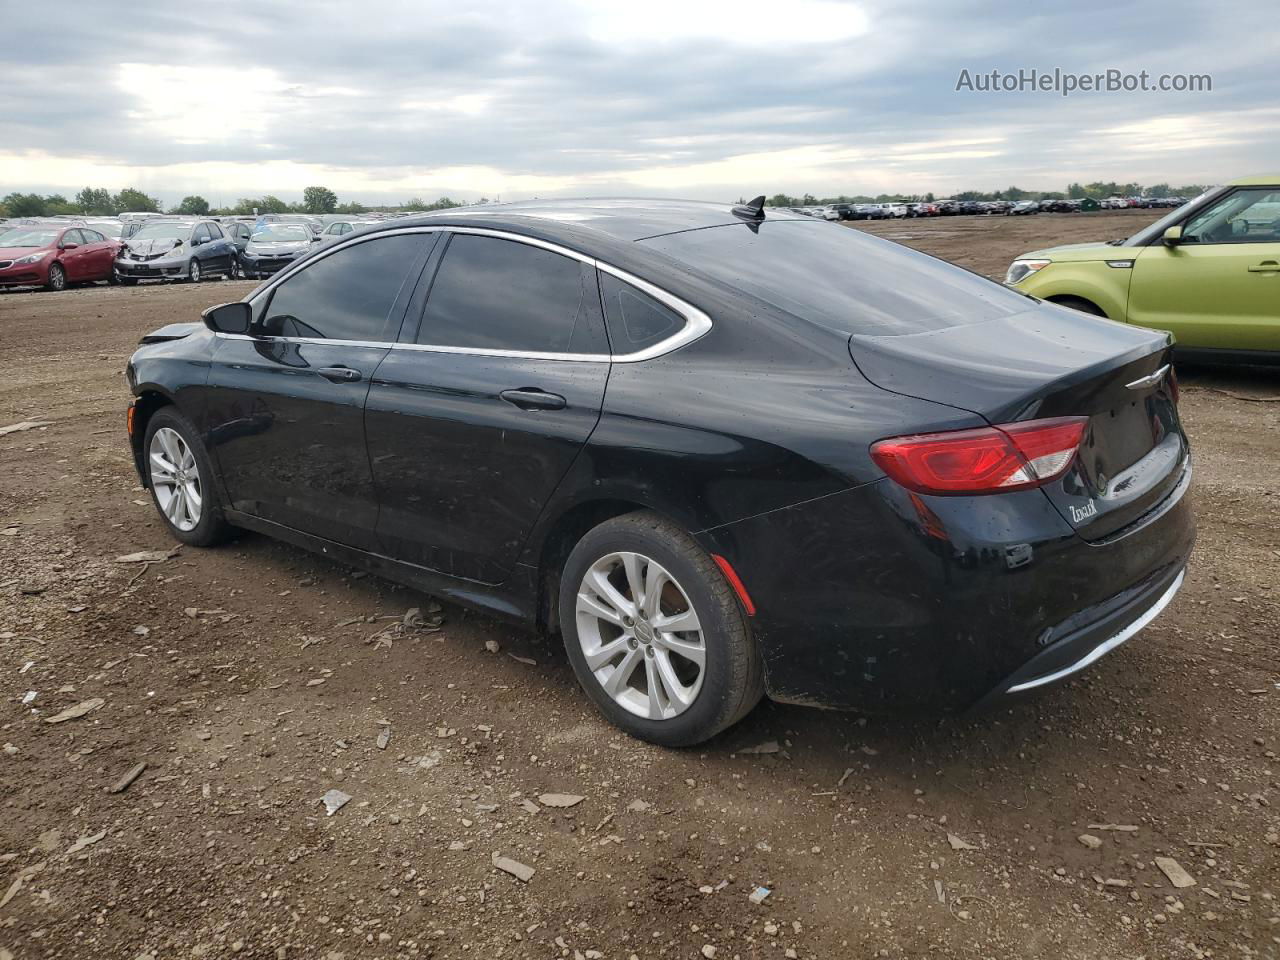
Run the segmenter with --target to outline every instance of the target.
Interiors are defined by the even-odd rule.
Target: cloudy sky
[[[83,186],[136,186],[170,203],[195,192],[218,204],[267,193],[297,200],[306,184],[327,184],[343,198],[377,202],[449,195],[459,199],[624,194],[726,199],[775,192],[822,195],[1000,188],[1062,189],[1068,181],[1211,182],[1280,168],[1279,23],[1254,2],[1081,2],[1053,5],[895,0],[538,0],[534,2],[403,0],[257,0],[250,15],[233,4],[59,1],[54,19],[47,4],[6,3],[0,69],[8,89],[0,107],[0,196],[14,190],[72,193]],[[959,76],[1021,69],[1089,74],[1106,71],[1210,74],[1213,92],[1057,93],[956,92]]]

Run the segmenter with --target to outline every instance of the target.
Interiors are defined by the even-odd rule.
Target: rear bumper
[[[700,533],[702,545],[732,562],[758,610],[751,624],[764,661],[767,692],[776,700],[868,712],[957,712],[1044,686],[1086,667],[1142,627],[1133,625],[1162,602],[1187,564],[1196,530],[1188,496],[1190,470],[1157,508],[1105,542],[1089,543],[1078,536],[1039,489],[983,498],[916,496],[885,480]]]
[[[974,706],[977,711],[1035,692],[1062,681],[1087,668],[1134,636],[1159,616],[1174,598],[1184,582],[1187,567],[1181,566],[1154,577],[1149,581],[1125,592],[1103,606],[1112,608],[1089,625],[1064,637],[1033,657]]]

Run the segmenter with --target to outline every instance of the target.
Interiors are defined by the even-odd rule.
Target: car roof
[[[543,235],[581,236],[585,231],[615,240],[632,241],[664,234],[744,222],[730,204],[696,201],[623,198],[591,198],[587,199],[539,200],[456,208],[387,221],[377,225],[389,229],[401,229],[408,226],[436,224],[449,225],[531,226],[533,220]],[[808,220],[803,215],[786,211],[768,211],[765,220]]]
[[[1228,185],[1233,186],[1267,186],[1280,184],[1280,175],[1261,175],[1246,177],[1230,181]]]

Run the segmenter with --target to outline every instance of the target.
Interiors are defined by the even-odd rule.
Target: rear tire
[[[639,512],[608,520],[588,532],[571,552],[562,574],[559,599],[560,621],[568,657],[585,692],[609,721],[633,736],[662,746],[679,747],[703,742],[740,720],[759,702],[764,692],[761,660],[743,608],[715,562],[687,532],[657,514]],[[647,602],[633,603],[633,597],[657,586]]]
[[[153,501],[170,534],[183,543],[200,547],[213,546],[228,539],[233,529],[225,518],[211,462],[195,429],[185,417],[172,406],[165,406],[150,417],[144,437],[143,456]]]

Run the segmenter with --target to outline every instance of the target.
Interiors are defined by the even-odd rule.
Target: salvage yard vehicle
[[[49,225],[21,226],[0,235],[0,286],[41,286],[48,290],[61,291],[70,284],[113,280],[113,263],[120,244],[90,227]]]
[[[240,256],[241,267],[245,276],[251,278],[260,278],[269,276],[292,264],[295,260],[310,252],[314,245],[322,239],[305,223],[271,222],[263,224],[254,230]]]
[[[674,201],[534,201],[476,210],[448,210],[371,226],[304,256],[246,297],[147,335],[128,363],[130,450],[171,535],[187,545],[213,546],[240,528],[264,533],[451,600],[560,633],[580,685],[605,717],[635,736],[670,746],[698,743],[736,722],[761,698],[865,711],[961,710],[1033,691],[1085,669],[1155,618],[1179,589],[1193,541],[1189,447],[1179,420],[1168,336],[1044,304],[912,249],[788,212],[765,214],[762,197],[738,207]]]
[[[239,218],[226,218],[220,221],[220,225],[224,232],[235,247],[232,268],[232,277],[237,278],[243,277],[243,269],[242,264],[243,254],[251,238],[252,228],[250,224]]]
[[[1069,245],[1029,252],[1012,261],[1005,282],[1016,290],[1091,314],[1174,333],[1179,360],[1280,364],[1280,176],[1243,179],[1209,191],[1128,238],[1107,243]]]
[[[141,279],[186,279],[192,282],[199,282],[207,277],[219,275],[228,278],[234,276],[236,248],[217,222],[209,220],[182,220],[157,218],[144,223],[140,229],[126,239],[115,261],[115,273],[119,281],[127,285],[135,284]]]
[[[365,225],[365,221],[353,219],[351,220],[336,220],[327,224],[320,235],[322,242],[330,243],[344,236]]]

